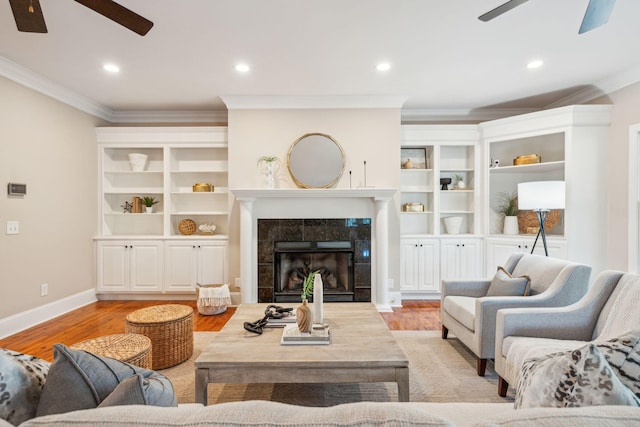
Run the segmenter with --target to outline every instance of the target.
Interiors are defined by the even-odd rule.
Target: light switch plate
[[[19,221],[7,221],[6,234],[8,235],[19,234]]]

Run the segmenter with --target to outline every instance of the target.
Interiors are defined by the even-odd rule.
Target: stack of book
[[[296,324],[296,317],[295,312],[287,312],[284,316],[280,318],[275,318],[271,317],[267,319],[267,323],[264,327],[283,327],[290,324]]]
[[[282,345],[326,345],[330,344],[330,334],[329,327],[321,326],[312,330],[312,332],[300,332],[296,324],[289,324],[284,327],[281,342]]]

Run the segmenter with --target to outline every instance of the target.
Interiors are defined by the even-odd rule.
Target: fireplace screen
[[[353,265],[354,249],[351,241],[324,241],[322,242],[274,242],[274,298],[276,302],[299,302],[304,280],[312,271],[318,271],[322,279],[323,285],[323,296],[325,301],[354,301],[353,280]]]

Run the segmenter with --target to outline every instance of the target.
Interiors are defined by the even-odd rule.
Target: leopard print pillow
[[[50,363],[45,360],[0,347],[0,418],[16,426],[34,417],[37,409],[42,391],[49,369]]]
[[[634,393],[636,397],[640,398],[640,331],[632,331],[623,335],[605,342],[595,342],[601,352],[622,383],[630,389]]]
[[[640,406],[640,399],[627,387],[623,384],[609,364],[597,345],[591,343],[583,347],[569,352],[556,353],[542,357],[526,360],[523,365],[521,378],[517,386],[514,408],[547,407],[572,407],[606,405],[623,405]]]

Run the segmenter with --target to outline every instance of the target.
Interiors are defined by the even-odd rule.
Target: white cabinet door
[[[228,284],[227,263],[227,250],[228,246],[226,242],[206,242],[198,245],[198,272],[197,281],[201,284]]]
[[[410,239],[401,239],[401,291],[410,291],[439,292],[439,257],[438,242],[434,240]]]
[[[163,277],[163,264],[162,251],[163,243],[158,241],[103,241],[97,243],[98,291],[156,291],[162,289]]]
[[[113,241],[111,242],[99,242],[97,245],[97,283],[98,291],[122,291],[127,290],[129,281],[128,276],[129,269],[128,256],[129,243],[122,241]]]
[[[480,278],[484,276],[482,271],[483,259],[482,241],[479,239],[443,239],[441,243],[441,280],[473,279]]]
[[[504,266],[509,257],[515,253],[530,253],[536,237],[524,237],[520,236],[511,238],[491,238],[487,240],[487,275],[492,277],[498,266]],[[547,247],[549,256],[562,259],[567,259],[567,247],[566,240],[560,239],[547,239]],[[544,246],[539,238],[534,250],[534,254],[544,255]]]
[[[227,267],[227,249],[228,245],[226,241],[213,242],[199,241],[166,242],[166,276],[167,280],[165,289],[172,291],[194,291],[196,284],[217,284],[228,283]]]
[[[163,246],[163,242],[149,241],[135,241],[131,243],[129,250],[130,284],[130,290],[135,291],[158,291],[162,289],[164,272],[163,269],[163,258],[162,254]]]
[[[166,242],[165,252],[166,274],[165,290],[186,291],[193,291],[197,278],[197,247],[195,242],[188,241],[182,242],[172,242]]]
[[[460,241],[460,252],[458,276],[459,279],[475,279],[483,277],[482,271],[483,267],[483,256],[482,258],[483,250],[480,240],[468,239]]]

